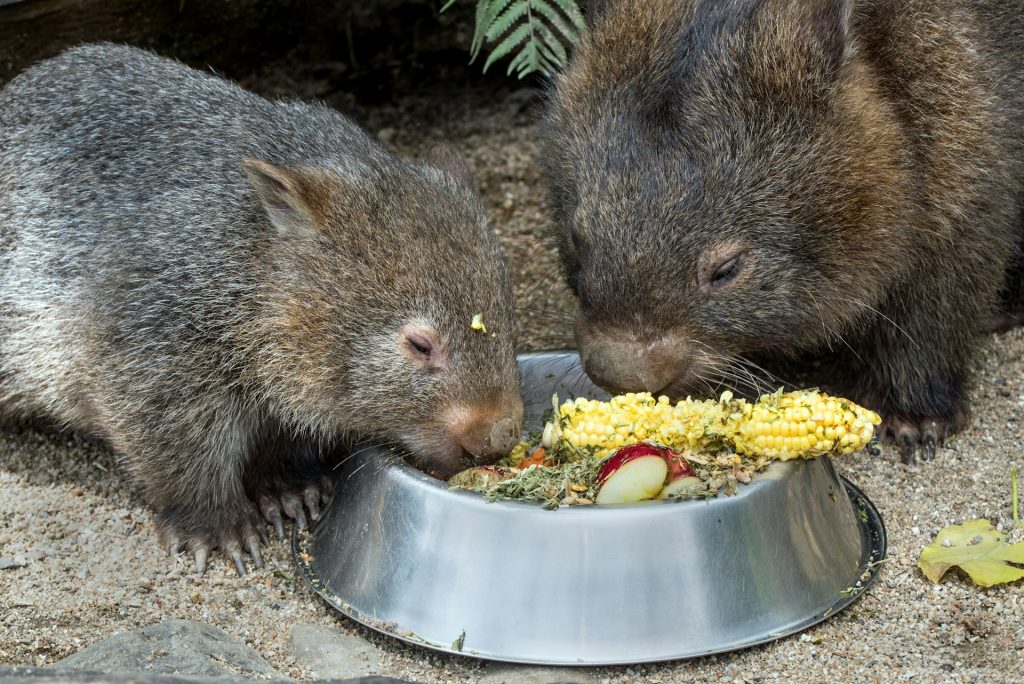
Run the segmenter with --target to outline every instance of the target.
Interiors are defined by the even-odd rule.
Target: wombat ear
[[[323,213],[317,210],[324,205],[326,190],[322,181],[303,170],[279,166],[266,161],[250,158],[244,158],[242,165],[271,222],[281,234],[292,234],[298,232],[308,232],[316,228],[318,215]]]
[[[452,147],[446,144],[437,144],[430,149],[423,160],[429,165],[447,172],[470,187],[475,187],[474,177],[464,157]]]

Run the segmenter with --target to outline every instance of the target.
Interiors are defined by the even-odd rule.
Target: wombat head
[[[567,281],[580,299],[577,339],[588,374],[611,391],[644,390],[680,395],[708,390],[736,373],[734,366],[746,354],[804,351],[849,333],[866,319],[909,251],[907,153],[895,115],[878,95],[878,78],[857,56],[848,0],[767,0],[723,3],[706,0],[631,1],[603,3],[567,71],[558,79],[544,126],[547,173],[558,218],[561,257]]]
[[[499,245],[488,225],[463,167],[449,160],[445,168],[382,157],[370,163],[289,168],[249,159],[243,165],[270,222],[264,257],[272,269],[263,294],[265,315],[262,328],[269,340],[255,360],[268,396],[295,424],[324,432],[340,431],[374,438],[407,450],[424,466],[448,474],[469,454],[483,464],[504,455],[517,442],[522,422],[510,277]],[[479,313],[483,326],[471,327]]]

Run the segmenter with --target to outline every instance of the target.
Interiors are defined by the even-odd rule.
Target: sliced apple
[[[599,490],[595,499],[596,504],[612,504],[629,503],[656,498],[662,489],[669,471],[669,464],[663,453],[663,449],[646,444],[638,444],[619,449],[604,462],[599,472]]]
[[[667,499],[671,498],[686,499],[695,498],[707,492],[706,486],[700,478],[692,475],[675,478],[671,480],[662,490],[657,497],[660,499]]]
[[[669,448],[664,448],[662,453],[669,465],[669,479],[672,481],[679,478],[695,476],[694,472],[690,467],[688,462],[683,455]]]
[[[471,489],[482,489],[512,476],[515,472],[508,468],[490,465],[491,466],[478,466],[461,471],[452,476],[448,481],[449,486]]]

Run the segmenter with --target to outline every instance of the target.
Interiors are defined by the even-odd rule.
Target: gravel
[[[285,542],[274,542],[263,552],[268,566],[241,579],[218,555],[205,576],[195,576],[185,561],[172,559],[157,547],[153,516],[107,449],[68,434],[46,434],[26,428],[6,428],[0,438],[0,664],[47,665],[119,632],[174,618],[197,620],[224,630],[252,648],[277,671],[302,679],[316,674],[292,656],[289,640],[296,625],[319,625],[369,640],[380,652],[378,673],[423,682],[518,681],[508,666],[437,654],[382,637],[336,615],[296,579]],[[580,680],[610,682],[891,682],[1020,682],[1024,656],[1024,583],[982,590],[952,572],[939,586],[928,583],[916,568],[917,553],[945,525],[985,516],[1004,530],[1010,530],[1010,469],[1022,463],[1020,417],[1024,408],[1024,329],[989,339],[979,364],[974,423],[932,462],[910,467],[901,464],[894,449],[842,460],[836,465],[878,505],[889,531],[889,558],[871,590],[849,610],[801,635],[734,654],[663,664],[581,671],[557,670],[530,681]],[[538,99],[531,91],[481,92],[452,90],[403,100],[370,111],[339,95],[328,101],[351,114],[387,144],[404,153],[422,155],[437,141],[447,141],[462,152],[475,172],[490,216],[514,264],[524,349],[570,347],[573,301],[559,280],[554,250],[545,237],[550,223],[535,159],[540,150],[531,127]],[[292,80],[270,70],[247,84],[263,92],[293,94]]]

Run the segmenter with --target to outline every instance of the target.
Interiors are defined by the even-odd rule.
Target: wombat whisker
[[[822,325],[826,344],[830,352],[833,351],[832,343],[832,338],[834,337],[850,350],[853,355],[863,363],[863,359],[860,355],[849,343],[838,330],[831,327],[826,324],[823,311],[812,291],[809,287],[797,284],[799,287],[804,290],[814,303],[818,310]]]
[[[805,292],[812,301],[818,311],[826,343],[830,352],[832,351],[831,337],[836,333],[826,324],[825,320],[824,313],[817,299],[810,288],[804,285],[797,283],[796,285]]]
[[[776,375],[749,359],[740,355],[738,355],[733,358],[734,363],[742,364],[746,367],[750,368],[763,374],[766,384],[773,388],[780,386],[792,384],[789,381]]]
[[[897,330],[903,334],[917,349],[921,348],[917,340],[891,318],[865,302],[849,298],[836,296],[838,300],[864,307],[874,313],[893,326]]]

